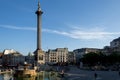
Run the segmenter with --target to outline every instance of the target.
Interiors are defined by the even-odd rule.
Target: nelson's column
[[[44,56],[44,52],[42,51],[41,44],[41,17],[43,13],[41,10],[40,6],[40,2],[38,2],[38,10],[36,11],[37,17],[37,48],[34,53],[35,57],[35,60],[36,64],[44,64],[45,63],[44,58],[45,60]]]

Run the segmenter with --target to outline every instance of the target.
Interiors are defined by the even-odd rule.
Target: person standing
[[[120,77],[120,70],[118,73]]]
[[[98,75],[95,71],[94,76],[95,80],[97,80],[95,79],[99,76]]]
[[[61,75],[63,78],[64,76],[64,70],[62,70]]]

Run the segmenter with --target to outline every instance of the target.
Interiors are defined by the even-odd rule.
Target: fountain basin
[[[17,77],[33,77],[37,75],[36,71],[34,70],[29,70],[31,69],[27,70],[16,70],[14,76]]]

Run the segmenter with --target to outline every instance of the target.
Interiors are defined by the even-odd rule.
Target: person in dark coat
[[[95,79],[96,79],[98,75],[96,74],[98,73],[94,73],[94,75]]]
[[[61,75],[61,77],[64,77],[64,70],[62,70]]]

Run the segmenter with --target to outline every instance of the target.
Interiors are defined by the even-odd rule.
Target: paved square
[[[120,77],[118,71],[91,71],[85,70],[81,70],[76,67],[70,67],[70,71],[69,71],[64,74],[67,74],[66,78],[69,80],[116,80],[120,80]],[[95,79],[95,75],[94,77],[95,72],[97,74],[97,78]]]

